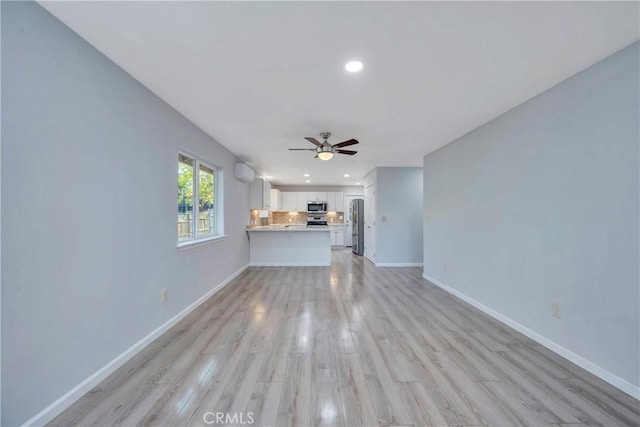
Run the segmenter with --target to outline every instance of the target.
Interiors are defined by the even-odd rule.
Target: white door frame
[[[344,207],[345,205],[344,214],[344,224],[345,247],[352,247],[352,224],[351,205],[351,201],[355,199],[364,199],[364,195],[362,194],[349,193],[344,195]]]
[[[375,183],[365,186],[364,219],[364,257],[375,264],[375,247],[376,235],[375,220],[376,212],[375,208],[376,204],[376,188]]]

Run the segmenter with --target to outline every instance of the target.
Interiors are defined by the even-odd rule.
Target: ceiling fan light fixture
[[[317,156],[320,160],[327,161],[332,159],[334,155],[333,152],[329,151],[322,151],[317,154]]]

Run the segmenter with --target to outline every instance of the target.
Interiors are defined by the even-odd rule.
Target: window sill
[[[181,251],[190,249],[208,244],[219,241],[223,240],[229,236],[225,235],[217,235],[215,236],[210,236],[191,240],[179,242],[177,245],[177,250]]]

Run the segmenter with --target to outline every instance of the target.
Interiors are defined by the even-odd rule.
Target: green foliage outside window
[[[182,162],[179,162],[178,191],[178,206],[193,206],[193,193],[194,189],[193,180],[193,166]]]
[[[214,203],[214,197],[215,193],[214,188],[214,175],[213,170],[200,165],[199,188],[199,210],[202,211],[206,210],[212,207]]]

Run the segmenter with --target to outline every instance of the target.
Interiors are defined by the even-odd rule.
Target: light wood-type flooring
[[[332,267],[280,268],[272,267],[250,268],[51,422],[55,426],[143,425],[160,426],[219,425],[253,421],[256,426],[319,425],[363,426],[386,425],[417,426],[509,426],[640,425],[639,402],[421,278],[420,268],[379,268],[345,250],[333,251]]]

